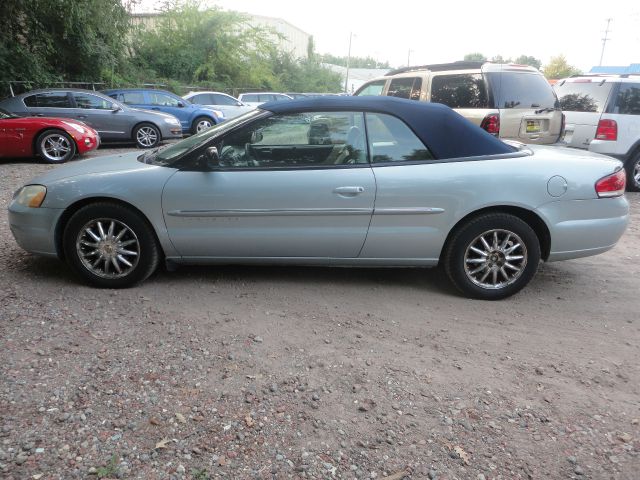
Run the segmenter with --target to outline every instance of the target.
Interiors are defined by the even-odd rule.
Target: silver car
[[[135,142],[139,148],[155,148],[165,139],[182,138],[182,130],[179,120],[172,115],[160,112],[153,112],[132,108],[98,92],[80,89],[48,89],[46,90],[36,90],[0,101],[0,107],[21,116],[39,116],[72,118],[84,122],[99,133],[101,142]]]
[[[191,92],[183,96],[183,98],[195,104],[212,107],[222,112],[226,120],[234,118],[255,108],[254,106],[250,106],[245,104],[239,100],[225,93],[212,91],[200,91],[198,92]]]
[[[442,265],[454,285],[470,298],[499,299],[517,292],[533,278],[540,261],[555,261],[598,254],[613,248],[628,224],[628,204],[624,196],[625,173],[619,160],[586,152],[548,147],[504,143],[442,105],[383,97],[330,97],[319,99],[273,102],[163,149],[84,161],[49,171],[18,190],[9,208],[10,227],[18,243],[29,252],[64,259],[86,281],[98,287],[123,288],[146,279],[161,264],[283,264],[422,267]]]

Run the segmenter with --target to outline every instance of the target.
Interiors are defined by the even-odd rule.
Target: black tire
[[[196,134],[213,126],[217,124],[212,118],[204,116],[199,116],[192,122],[192,126],[191,130],[192,134]]]
[[[75,142],[69,134],[61,130],[52,129],[42,132],[38,137],[35,144],[36,153],[47,163],[56,164],[66,162],[75,156],[76,152],[76,146]]]
[[[636,192],[640,191],[640,150],[631,157],[626,161],[625,168],[627,176],[627,190],[630,191]]]
[[[145,149],[154,148],[158,146],[162,140],[161,133],[157,126],[151,123],[143,123],[138,125],[134,128],[132,137],[135,142],[137,147]]]
[[[63,243],[65,257],[70,266],[84,279],[93,286],[104,288],[127,288],[143,281],[155,271],[160,261],[160,248],[154,233],[147,221],[136,212],[125,206],[108,202],[97,202],[81,208],[71,217],[64,230]],[[92,266],[95,258],[103,258],[103,254],[111,257],[111,262],[106,262],[106,257]],[[103,239],[102,243],[88,235],[86,228],[91,230],[98,238]],[[135,256],[124,252],[136,252]],[[116,271],[119,265],[121,272]],[[110,230],[112,222],[114,227]]]
[[[513,295],[527,285],[537,271],[541,255],[540,242],[534,230],[524,221],[513,215],[502,213],[490,213],[473,218],[456,230],[445,247],[443,265],[447,275],[456,288],[468,297],[486,300],[497,300]],[[481,242],[480,237],[489,238],[488,249]],[[484,256],[476,251],[488,252]],[[497,236],[497,241],[493,241],[495,231]],[[520,260],[514,259],[521,256]],[[494,269],[497,273],[494,277]]]

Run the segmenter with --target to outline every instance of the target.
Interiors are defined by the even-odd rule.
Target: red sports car
[[[95,149],[99,146],[100,140],[98,133],[84,123],[70,119],[42,117],[20,117],[0,108],[0,158],[29,157],[37,155],[48,163],[62,163],[71,159],[76,153],[82,154]]]

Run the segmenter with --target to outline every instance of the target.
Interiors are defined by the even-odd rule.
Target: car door
[[[364,259],[395,259],[395,263],[413,265],[433,265],[437,263],[442,246],[450,228],[451,216],[457,201],[451,181],[450,164],[435,162],[429,150],[405,123],[397,118],[386,114],[366,113],[366,123],[372,169],[375,176],[377,188],[374,212],[366,241],[360,256]]]
[[[373,209],[376,188],[373,174],[365,154],[364,141],[363,114],[350,112],[316,112],[293,115],[273,115],[268,118],[261,118],[232,131],[215,142],[220,156],[219,167],[212,171],[180,171],[171,177],[164,188],[162,204],[168,233],[175,247],[183,257],[214,258],[353,258],[358,256],[364,243]],[[307,115],[327,118],[336,133],[336,144],[317,145],[310,142]]]
[[[13,117],[0,109],[0,158],[7,158],[24,156],[32,154],[34,141],[33,134],[33,128],[31,119]]]
[[[101,138],[108,140],[129,138],[129,128],[130,120],[127,113],[122,110],[118,105],[106,98],[87,92],[81,92],[73,91],[72,95],[74,103],[74,118],[82,121],[93,128],[99,133]]]
[[[188,131],[191,127],[190,111],[185,106],[185,102],[177,98],[162,92],[148,91],[144,93],[147,97],[149,106],[145,107],[147,108],[159,111],[173,115],[180,121],[183,131]]]

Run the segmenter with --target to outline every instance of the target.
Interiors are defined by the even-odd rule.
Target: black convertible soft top
[[[475,156],[513,153],[517,149],[506,144],[466,119],[445,105],[383,96],[378,97],[374,96],[353,97],[343,96],[327,97],[271,102],[260,105],[260,109],[280,114],[315,111],[358,111],[384,113],[398,117],[411,127],[416,134],[438,159],[446,159]]]

